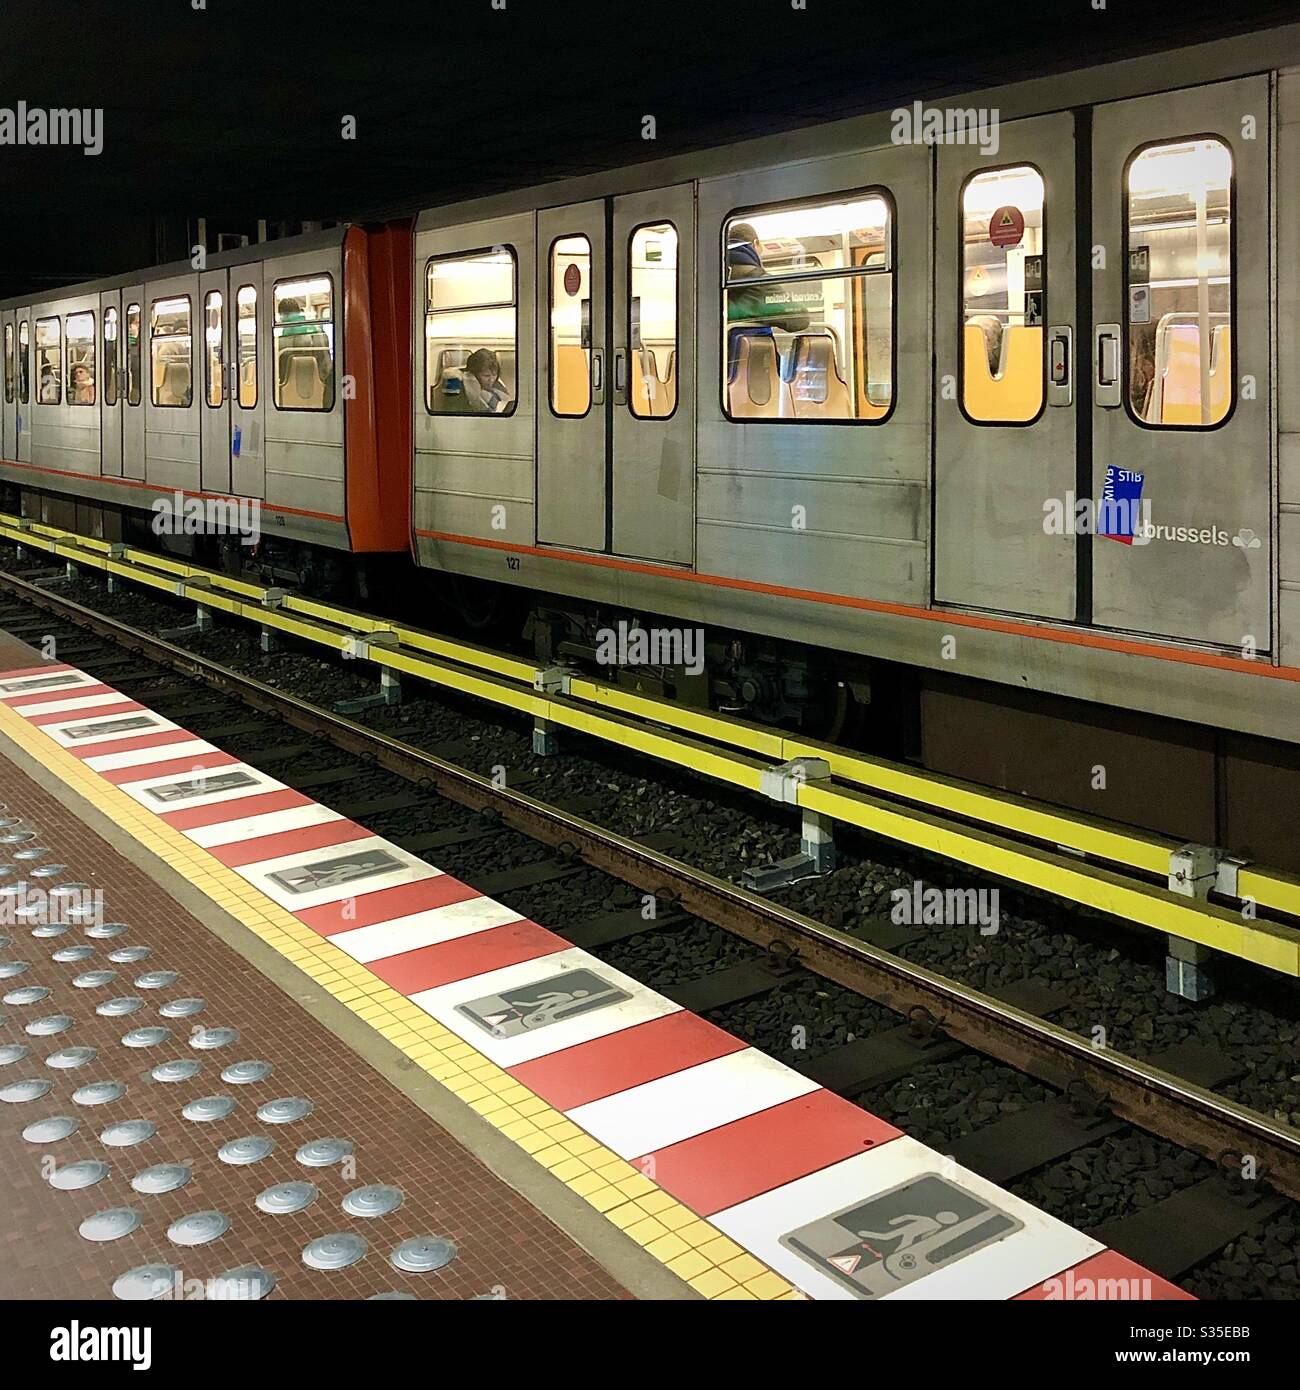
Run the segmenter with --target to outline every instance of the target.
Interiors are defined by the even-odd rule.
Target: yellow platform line
[[[728,1300],[804,1299],[783,1277],[655,1184],[651,1178],[604,1146],[465,1041],[176,830],[99,775],[8,706],[0,705],[0,730],[79,796],[99,808],[144,848],[172,868],[247,929],[291,963],[540,1164],[673,1273],[706,1298]]]

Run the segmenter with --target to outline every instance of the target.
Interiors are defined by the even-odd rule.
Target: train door
[[[616,198],[613,205],[612,270],[613,274],[612,457],[612,549],[619,555],[690,565],[694,552],[695,420],[693,345],[695,341],[695,187],[689,184]]]
[[[17,328],[16,317],[13,311],[4,311],[0,316],[0,345],[3,351],[3,395],[0,399],[0,459],[16,460],[17,378]]]
[[[203,299],[197,275],[187,275],[149,284],[143,322],[146,480],[150,485],[169,491],[176,489],[194,491],[201,486],[201,442],[205,356]]]
[[[231,269],[229,282],[230,306],[227,310],[227,348],[229,359],[230,434],[228,443],[231,474],[227,485],[239,496],[261,499],[265,498],[265,469],[264,384],[268,377],[262,358],[261,322],[268,309],[263,300],[263,263],[254,262]]]
[[[200,436],[201,449],[200,488],[206,492],[228,494],[231,484],[231,431],[227,365],[232,355],[229,350],[230,299],[227,269],[203,272],[199,278],[201,332],[195,359],[196,388],[202,393]]]
[[[123,406],[122,399],[122,351],[121,294],[119,289],[100,294],[100,403],[101,475],[108,477],[121,477],[123,472],[122,429]]]
[[[1076,238],[1074,123],[1071,114],[1060,113],[992,126],[997,142],[938,145],[935,346],[936,364],[934,594],[941,603],[1056,619],[1076,617],[1076,558],[1071,523],[1076,478],[1075,358]]]
[[[32,361],[33,314],[30,306],[15,310],[17,348],[16,435],[17,450],[14,461],[32,463],[31,415],[33,402]]]
[[[1270,648],[1271,503],[1269,178],[1270,96],[1268,80],[1261,76],[1099,106],[1093,115],[1093,238],[1106,257],[1094,277],[1092,493],[1104,503],[1123,503],[1129,513],[1099,527],[1109,538],[1093,545],[1093,615],[1102,626],[1264,652]]]
[[[122,310],[122,473],[125,478],[139,480],[145,479],[145,402],[147,391],[145,382],[146,356],[144,344],[145,298],[143,286],[125,287],[121,292]]]
[[[596,551],[608,548],[608,498],[607,480],[608,416],[606,405],[607,289],[607,247],[606,202],[598,201],[540,211],[537,220],[537,334],[540,390],[537,411],[537,531],[539,543]]]

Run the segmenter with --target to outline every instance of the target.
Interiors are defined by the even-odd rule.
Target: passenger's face
[[[499,371],[489,366],[477,370],[475,374],[481,385],[485,389],[491,389],[495,384],[499,378]]]

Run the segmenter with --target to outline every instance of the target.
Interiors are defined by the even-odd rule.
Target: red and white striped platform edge
[[[210,744],[74,667],[52,664],[0,674],[0,701],[426,1011],[600,1142],[813,1298],[996,1299],[1191,1298],[1180,1289],[936,1152],[458,880]],[[598,997],[606,1002],[543,1023],[555,1002]],[[370,873],[339,881],[358,852]]]

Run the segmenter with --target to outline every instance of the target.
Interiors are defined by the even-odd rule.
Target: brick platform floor
[[[0,995],[28,983],[50,987],[49,998],[27,1006],[0,1005],[0,1045],[27,1044],[28,1057],[0,1068],[0,1087],[31,1076],[51,1080],[55,1088],[41,1101],[0,1105],[0,1298],[110,1298],[113,1279],[132,1267],[152,1263],[176,1265],[185,1279],[203,1280],[238,1265],[262,1264],[279,1280],[273,1298],[359,1298],[396,1289],[424,1298],[465,1298],[501,1290],[508,1299],[617,1298],[629,1296],[589,1255],[324,1027],[9,761],[0,759],[0,802],[34,828],[70,878],[104,890],[107,919],[128,922],[130,931],[110,941],[90,941],[77,923],[58,939],[33,939],[25,922],[0,922],[0,935],[12,938],[0,961],[27,961],[27,973],[0,981]],[[421,1234],[454,1240],[459,1255],[440,1272],[403,1275],[388,1263],[388,1254],[401,1241]],[[307,1268],[299,1257],[307,1241],[346,1230],[369,1241],[366,1257],[348,1270],[326,1273]],[[357,1171],[349,1180],[336,1169],[305,1169],[293,1158],[299,1144],[330,1135],[353,1140]],[[179,1216],[211,1209],[225,1213],[232,1229],[212,1244],[183,1250],[169,1242],[166,1228]],[[254,1208],[255,1195],[274,1183],[305,1178],[321,1189],[315,1204],[297,1215],[269,1216]],[[398,1211],[379,1219],[353,1219],[339,1205],[347,1191],[373,1182],[399,1186],[406,1197]],[[84,1217],[110,1207],[134,1207],[144,1219],[134,1234],[98,1245],[77,1234]],[[179,1161],[194,1167],[190,1184],[165,1196],[142,1196],[128,1186],[133,1173],[154,1164]],[[47,1185],[41,1168],[82,1159],[107,1161],[111,1174],[89,1189],[62,1192]],[[257,1133],[276,1141],[275,1153],[250,1167],[220,1163],[216,1150],[228,1140]],[[81,1120],[77,1134],[48,1147],[26,1143],[20,1131],[34,1120],[65,1113]],[[145,1118],[158,1127],[154,1139],[132,1148],[107,1148],[97,1137],[110,1123]],[[282,1096],[309,1098],[315,1111],[304,1120],[278,1126],[257,1120],[257,1106]],[[226,1120],[195,1124],[180,1115],[187,1101],[228,1094],[238,1105]],[[127,1095],[108,1105],[78,1106],[71,1098],[75,1087],[107,1078],[128,1084]],[[172,1058],[198,1058],[203,1070],[187,1083],[160,1084],[148,1077],[150,1067]],[[231,1062],[258,1059],[273,1063],[273,1075],[255,1085],[227,1085],[219,1074]],[[214,1051],[196,1051],[187,1044],[195,1025],[238,1028],[239,1041]],[[72,1045],[95,1047],[99,1056],[75,1071],[49,1069],[43,1058]],[[157,1023],[173,1028],[171,1040],[139,1051],[120,1043],[127,1031]],[[156,1013],[163,1001],[192,995],[208,1001],[196,1019],[166,1020]],[[30,1037],[23,1030],[28,1021],[58,1012],[74,1017],[74,1026],[55,1037]],[[146,1006],[128,1017],[97,1017],[95,1005],[123,994],[141,996]],[[151,968],[180,971],[180,980],[165,990],[137,990],[132,981]],[[98,990],[74,988],[72,978],[91,969],[117,969],[117,979]],[[108,952],[127,945],[153,948],[143,963],[112,965]],[[50,959],[58,948],[84,944],[96,948],[89,961],[61,964]],[[0,846],[0,864],[12,862],[11,846]]]

